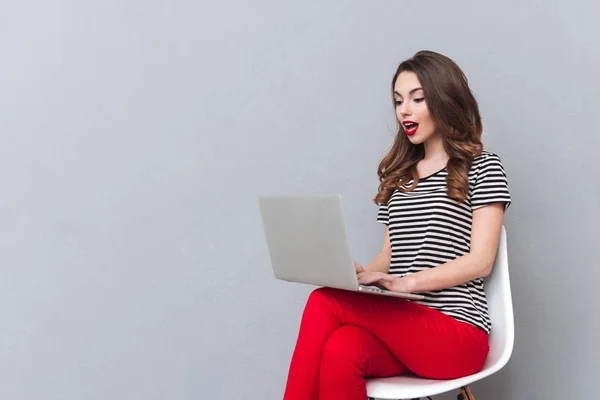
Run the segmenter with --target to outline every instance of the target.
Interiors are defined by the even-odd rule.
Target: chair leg
[[[457,399],[458,400],[475,400],[474,396],[473,396],[469,387],[470,386],[464,386],[466,387],[461,387],[461,392],[458,394]]]

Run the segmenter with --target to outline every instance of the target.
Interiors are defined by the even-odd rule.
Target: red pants
[[[380,296],[328,288],[321,288],[312,292],[305,307],[297,342],[290,366],[284,400],[367,400],[365,377],[382,377],[399,375],[408,372],[424,377],[438,379],[451,379],[473,374],[482,368],[488,352],[488,336],[484,331],[467,323],[460,322],[436,310],[404,299]]]

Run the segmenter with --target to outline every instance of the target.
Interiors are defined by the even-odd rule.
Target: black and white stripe
[[[390,274],[397,276],[403,276],[437,266],[455,259],[468,253],[470,249],[472,218],[472,210],[494,203],[505,203],[505,210],[510,204],[511,200],[505,172],[500,159],[497,155],[485,151],[475,159],[469,174],[469,197],[460,205],[448,197],[446,181],[447,172],[445,168],[425,178],[421,178],[413,191],[405,192],[395,191],[386,205],[380,205],[377,220],[388,225],[392,250]],[[456,287],[424,293],[425,299],[416,302],[438,310],[457,319],[474,325],[489,333],[491,328],[484,289],[483,280],[480,278]],[[404,184],[408,189],[412,184],[412,180]]]

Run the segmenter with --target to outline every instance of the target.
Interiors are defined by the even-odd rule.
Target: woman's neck
[[[445,150],[442,138],[440,134],[436,136],[431,138],[423,143],[424,147],[424,160],[428,161],[447,160],[449,159],[449,156]]]

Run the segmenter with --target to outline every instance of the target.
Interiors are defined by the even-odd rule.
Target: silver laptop
[[[358,285],[353,258],[349,248],[340,195],[325,195],[321,196],[259,196],[260,210],[273,270],[275,277],[282,280],[361,292],[420,300],[422,295],[395,292],[382,289],[376,286]]]

